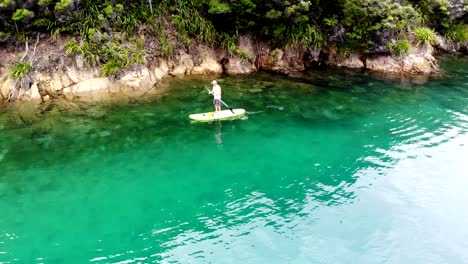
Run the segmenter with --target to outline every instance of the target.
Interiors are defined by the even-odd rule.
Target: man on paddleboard
[[[218,85],[216,80],[213,80],[211,83],[213,86],[211,91],[208,92],[211,94],[213,94],[214,98],[213,103],[215,107],[215,112],[220,112],[221,110],[221,87]]]

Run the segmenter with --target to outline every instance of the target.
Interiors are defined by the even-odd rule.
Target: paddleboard
[[[217,113],[212,112],[193,114],[189,115],[189,117],[193,120],[200,121],[204,121],[225,120],[229,120],[238,118],[242,117],[245,113],[245,109],[233,109],[234,113],[230,110],[223,110]]]

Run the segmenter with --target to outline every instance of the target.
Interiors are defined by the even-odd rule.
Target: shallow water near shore
[[[190,113],[212,111],[211,98],[206,91],[211,79],[197,77],[169,80],[169,90],[159,97],[134,103],[97,104],[70,110],[54,107],[42,112],[37,111],[26,118],[10,111],[0,112],[0,263],[347,263],[468,263],[468,231],[468,191],[468,58],[441,57],[441,62],[446,74],[426,81],[381,79],[365,74],[332,70],[313,71],[298,79],[265,73],[218,79],[223,91],[223,100],[233,108],[245,108],[249,115],[240,120],[195,124],[188,119]]]

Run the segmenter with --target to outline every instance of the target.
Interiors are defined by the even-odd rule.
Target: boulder
[[[359,57],[359,56],[355,54],[351,54],[345,58],[344,59],[341,64],[342,66],[343,67],[355,69],[361,69],[365,68],[365,66],[363,62]]]
[[[34,77],[35,83],[37,83],[39,88],[39,92],[43,91],[47,91],[47,93],[52,94],[58,93],[65,87],[70,86],[75,83],[69,76],[67,72],[63,72],[55,72],[51,73],[47,72],[40,72],[36,73]]]
[[[373,71],[380,72],[392,73],[395,74],[402,73],[402,69],[401,65],[399,61],[393,57],[389,56],[378,56],[374,57],[370,57],[366,59],[366,69]]]
[[[309,67],[316,65],[320,65],[321,62],[320,59],[321,50],[319,49],[313,49],[311,48],[307,50],[305,62],[304,63]]]
[[[254,49],[252,41],[252,37],[249,35],[243,35],[239,37],[238,44],[239,49],[247,53],[248,57],[248,59],[252,61],[255,59],[256,55],[256,53]]]
[[[41,96],[39,92],[37,82],[36,82],[32,84],[29,90],[25,92],[23,96],[30,99],[35,100],[41,99]]]
[[[188,69],[191,69],[194,65],[194,63],[192,59],[191,55],[188,54],[184,52],[181,52],[180,54],[179,61],[179,65],[183,65],[184,66]]]
[[[138,89],[143,88],[149,88],[153,87],[156,83],[157,80],[151,75],[149,69],[145,67],[143,67],[138,70],[129,71],[121,78],[119,80],[120,85],[124,87],[129,87]]]
[[[185,74],[190,72],[190,70],[194,67],[194,63],[191,56],[185,52],[186,51],[181,50],[173,63],[173,67],[172,70],[170,70],[169,74],[174,76],[185,75]]]
[[[62,90],[64,87],[63,83],[62,82],[62,78],[60,73],[56,72],[57,73],[53,73],[51,77],[50,75],[50,88],[53,93],[55,93],[58,91]]]
[[[103,94],[107,94],[109,89],[114,85],[107,77],[105,78],[95,78],[83,81],[69,87],[63,89],[63,93],[67,98],[72,99],[76,97],[81,97],[89,99],[96,99],[101,98]]]
[[[259,61],[259,67],[262,69],[272,71],[277,71],[282,73],[286,73],[288,72],[287,67],[286,68],[283,61],[284,51],[278,48],[271,51],[267,54],[264,54],[260,56]]]
[[[47,96],[49,97],[54,95],[53,94],[55,93],[51,92],[50,85],[50,80],[40,80],[36,82],[37,88],[38,86],[38,91],[42,99],[43,98]]]
[[[91,70],[80,70],[74,67],[67,67],[66,70],[68,77],[73,83],[78,83],[87,80],[99,77],[99,73],[97,69]]]
[[[223,71],[222,65],[218,62],[219,60],[217,55],[213,49],[205,45],[200,45],[196,46],[197,60],[200,64],[193,67],[189,72],[189,73],[193,75],[212,74],[221,74]]]
[[[82,56],[80,55],[76,55],[75,58],[75,62],[78,70],[85,70],[85,64]]]
[[[1,78],[0,79],[0,95],[5,99],[7,98],[13,86],[14,82],[15,81],[11,78],[5,75]]]
[[[68,74],[62,72],[60,75],[62,86],[63,87],[67,87],[72,85],[76,82],[74,82],[70,79]]]
[[[259,61],[259,68],[272,71],[279,72],[285,74],[289,74],[305,70],[304,57],[304,53],[301,49],[293,48],[289,48],[285,50],[280,49],[276,48],[268,53],[260,56]]]
[[[155,79],[159,81],[160,80],[165,77],[169,74],[169,67],[167,61],[163,59],[160,59],[159,66],[154,69],[154,75]]]
[[[256,71],[257,70],[255,66],[250,62],[246,60],[243,60],[239,58],[229,58],[227,62],[224,64],[225,72],[230,75],[244,74],[248,74]]]
[[[200,66],[195,66],[195,68],[194,66],[190,72],[191,75],[201,75],[206,74],[206,69],[204,67]]]
[[[436,38],[434,42],[434,47],[438,49],[446,52],[450,51],[450,47],[447,42],[442,36],[438,35],[436,35]]]
[[[427,75],[439,71],[439,66],[436,60],[432,55],[433,49],[429,47],[418,48],[412,47],[411,52],[403,56],[398,57],[392,56],[379,56],[371,58],[366,59],[366,68],[373,71],[389,73],[402,74],[422,74]]]
[[[410,54],[404,57],[403,58],[403,62],[402,71],[405,73],[409,73],[416,74],[420,73],[425,74],[430,74],[432,71],[431,62],[423,57],[419,56],[417,56],[414,54]]]
[[[365,65],[358,54],[354,54],[342,55],[338,53],[335,49],[325,50],[326,58],[326,59],[325,63],[330,66],[337,67],[344,67],[352,69],[361,69],[365,68]]]
[[[169,72],[170,75],[175,76],[185,75],[187,71],[187,67],[186,67],[183,65],[178,65]]]

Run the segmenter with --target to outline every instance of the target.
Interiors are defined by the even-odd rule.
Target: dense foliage
[[[404,53],[408,50],[408,40],[418,42],[423,46],[432,42],[434,31],[447,36],[452,41],[467,41],[468,1],[462,0],[235,0],[108,0],[104,1],[84,0],[0,0],[0,42],[24,41],[33,37],[36,32],[50,32],[54,39],[63,33],[81,36],[82,42],[68,42],[68,54],[80,53],[89,64],[107,65],[103,70],[106,75],[133,63],[140,63],[142,59],[141,51],[146,46],[135,41],[142,32],[152,36],[157,44],[153,53],[163,56],[169,56],[177,45],[188,45],[195,39],[226,47],[234,54],[244,58],[246,53],[236,47],[237,36],[244,33],[251,33],[255,36],[273,41],[276,45],[309,48],[317,48],[325,45],[338,47],[342,53],[355,52],[391,52],[399,54]]]
[[[141,25],[152,25],[159,30],[154,32],[163,37],[170,25],[174,25],[181,40],[187,40],[195,37],[214,43],[221,40],[222,35],[232,37],[244,32],[253,32],[283,45],[319,46],[328,41],[351,42],[356,40],[368,48],[383,41],[409,31],[412,27],[425,25],[441,33],[454,32],[453,28],[460,28],[467,24],[468,2],[461,0],[287,0],[165,0],[158,1],[150,0],[112,0],[104,1],[82,0],[0,0],[0,40],[5,41],[13,39],[24,40],[30,33],[38,31],[49,31],[55,36],[63,32],[77,34],[87,39],[96,38],[95,34],[119,32],[132,33]],[[330,40],[325,36],[336,36]]]

